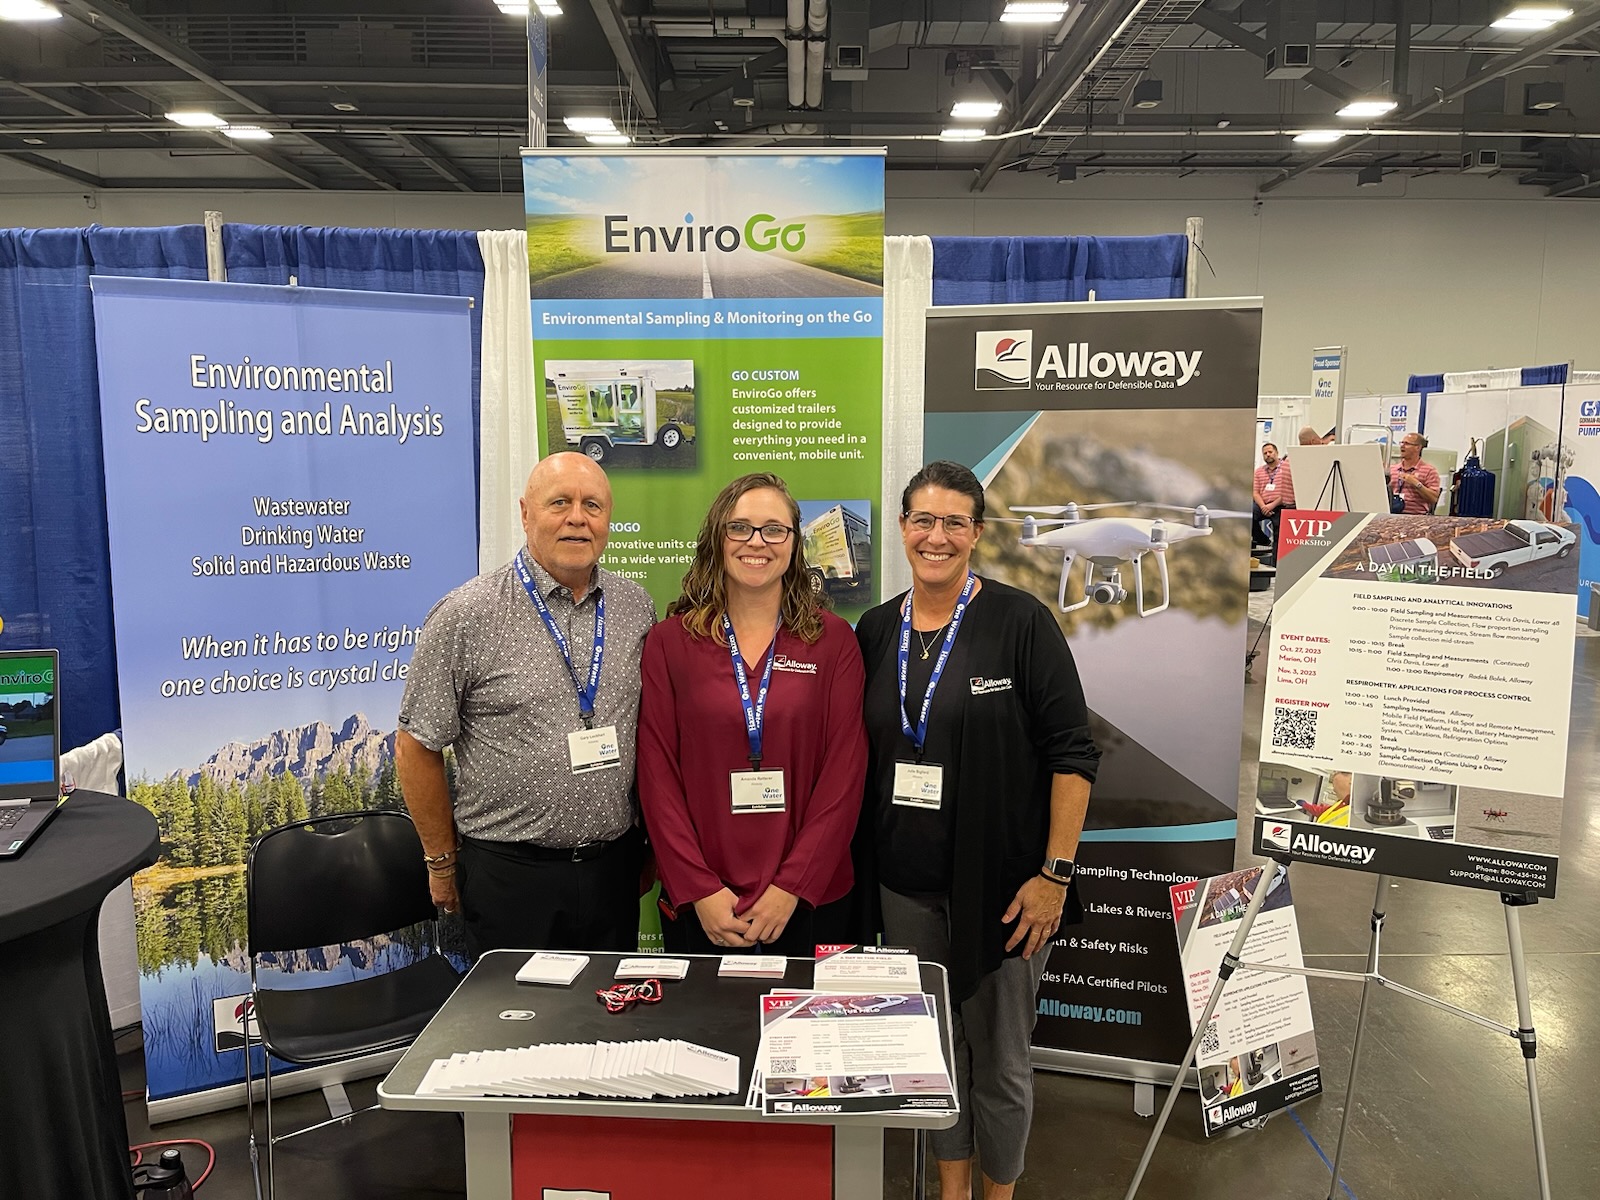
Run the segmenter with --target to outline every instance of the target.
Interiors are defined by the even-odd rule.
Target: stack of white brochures
[[[580,974],[589,962],[589,956],[580,954],[541,951],[533,954],[517,972],[515,978],[521,983],[568,985]]]
[[[418,1087],[418,1095],[570,1097],[580,1096],[641,1099],[732,1094],[738,1090],[739,1057],[684,1041],[656,1040],[583,1044],[538,1044],[520,1048],[462,1053],[434,1061]]]
[[[942,1115],[957,1112],[957,1102],[941,1044],[940,1028],[933,997],[920,991],[882,991],[876,992],[770,992],[761,999],[762,1036],[746,1105],[770,1116],[910,1112]]]
[[[816,946],[813,985],[814,990],[842,993],[856,993],[868,991],[917,992],[921,990],[919,960],[910,949],[846,944],[825,944]]]

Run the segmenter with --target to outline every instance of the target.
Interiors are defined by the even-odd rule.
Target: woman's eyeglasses
[[[794,531],[791,527],[776,522],[757,526],[745,521],[733,520],[724,525],[725,536],[737,542],[748,542],[759,532],[764,543],[770,545],[783,545]]]
[[[919,532],[930,532],[936,523],[942,523],[946,534],[962,534],[970,532],[976,526],[973,517],[962,514],[951,514],[940,516],[923,511],[913,511],[905,514],[904,519],[908,527]]]

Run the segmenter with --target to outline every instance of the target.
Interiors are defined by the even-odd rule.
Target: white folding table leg
[[[884,1130],[880,1127],[836,1125],[833,1130],[834,1144],[834,1200],[882,1200],[884,1165]]]
[[[504,1113],[468,1113],[463,1114],[467,1193],[468,1200],[512,1200],[510,1117]]]

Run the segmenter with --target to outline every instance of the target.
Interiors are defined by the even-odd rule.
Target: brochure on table
[[[1502,520],[1347,514],[1281,560],[1269,652],[1254,840],[1256,852],[1386,874],[1499,891],[1555,895],[1572,685],[1576,569],[1571,526]]]
[[[1222,994],[1197,1054],[1204,1131],[1207,1136],[1243,1122],[1255,1120],[1321,1093],[1321,1080],[1307,983],[1304,976],[1245,970],[1235,974]],[[1212,993],[1221,961],[1261,880],[1262,868],[1257,867],[1171,887],[1171,903],[1186,981],[1192,1031]],[[1250,963],[1298,968],[1304,965],[1287,874],[1274,867],[1274,878],[1244,947],[1243,960]]]
[[[761,1000],[762,1037],[747,1103],[767,1115],[956,1111],[955,1095],[942,1051],[934,997],[924,993],[840,994],[773,991]]]

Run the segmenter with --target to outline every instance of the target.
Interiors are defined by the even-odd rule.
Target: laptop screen
[[[26,651],[0,651],[0,800],[23,798],[56,798],[60,789],[60,729],[57,696],[57,653],[51,649]]]

